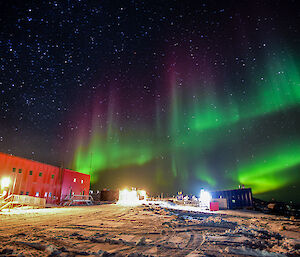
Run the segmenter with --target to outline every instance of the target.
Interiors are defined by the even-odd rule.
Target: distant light
[[[119,191],[119,199],[117,203],[118,204],[120,205],[133,206],[142,204],[146,199],[147,197],[147,192],[144,190],[137,190],[133,188],[132,190],[125,189]]]
[[[119,191],[119,199],[117,203],[117,204],[121,205],[125,205],[129,206],[138,205],[139,203],[138,195],[136,190],[132,190],[124,189]]]
[[[207,191],[206,191],[203,189],[201,189],[200,194],[200,199],[199,199],[201,206],[209,208],[210,206],[210,202],[212,198],[211,194]]]
[[[11,179],[8,177],[4,177],[3,179],[2,177],[1,184],[1,188],[3,189],[7,187],[9,187],[10,183],[11,183]]]

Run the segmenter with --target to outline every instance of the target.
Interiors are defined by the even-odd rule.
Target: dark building
[[[228,190],[211,192],[212,198],[223,198],[227,199],[227,205],[229,209],[238,209],[246,207],[252,207],[253,201],[251,188],[244,188],[242,189]]]
[[[119,191],[117,190],[102,190],[101,193],[100,200],[103,201],[117,201],[119,198]]]

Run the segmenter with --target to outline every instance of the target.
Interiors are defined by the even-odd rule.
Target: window
[[[73,182],[76,182],[76,178],[75,179],[74,177]]]
[[[42,177],[42,172],[41,173],[40,171],[39,176]]]
[[[29,175],[32,175],[33,173],[33,171],[31,169],[29,172]]]
[[[45,192],[44,197],[47,197],[47,192]]]
[[[51,175],[51,179],[54,179],[54,175]]]
[[[38,197],[39,196],[39,192],[36,192],[35,196]]]
[[[81,184],[83,184],[83,180],[81,180]]]
[[[22,173],[22,168],[21,170],[20,168],[18,173]]]
[[[29,192],[27,190],[26,195],[29,195]]]
[[[49,197],[53,196],[52,195],[51,191],[50,193],[49,191]]]
[[[20,195],[23,195],[25,193],[22,191],[21,190]]]
[[[13,168],[12,172],[16,172],[16,168]]]

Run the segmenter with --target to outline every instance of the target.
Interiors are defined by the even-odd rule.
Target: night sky
[[[0,58],[0,151],[11,154],[91,174],[93,189],[133,186],[144,188],[152,193],[164,192],[172,194],[180,190],[198,195],[201,188],[212,189],[226,189],[237,188],[239,184],[251,187],[256,198],[299,201],[300,187],[300,21],[299,2],[287,0],[277,1],[73,1],[21,1],[1,1]]]

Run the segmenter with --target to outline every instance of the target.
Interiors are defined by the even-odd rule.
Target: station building
[[[73,195],[88,195],[90,187],[90,175],[85,174],[71,170],[50,165],[31,160],[10,155],[0,152],[0,193],[6,192],[8,194],[25,195],[45,198],[47,203],[57,204],[62,201],[69,198]]]
[[[239,209],[247,207],[252,207],[253,203],[252,189],[250,188],[240,188],[242,189],[225,190],[221,191],[217,191],[211,192],[211,193],[213,200],[223,199],[224,201],[226,198],[226,208],[233,209]]]

